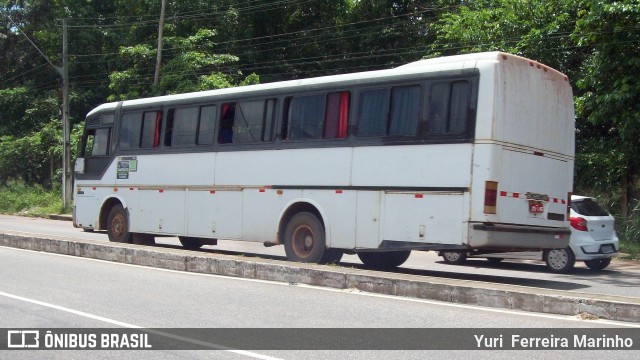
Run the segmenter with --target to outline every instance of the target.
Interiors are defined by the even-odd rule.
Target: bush
[[[31,216],[45,216],[49,214],[63,213],[61,192],[57,191],[53,191],[45,190],[41,185],[27,185],[23,180],[10,180],[4,185],[0,185],[0,213],[7,214],[15,214]]]

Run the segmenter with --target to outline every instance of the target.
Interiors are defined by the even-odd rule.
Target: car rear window
[[[607,216],[609,215],[606,210],[603,209],[597,202],[590,198],[586,198],[578,201],[572,201],[571,208],[577,213],[581,215],[588,216]]]

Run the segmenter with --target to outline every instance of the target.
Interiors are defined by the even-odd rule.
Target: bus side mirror
[[[75,162],[75,167],[74,169],[75,173],[83,174],[85,170],[85,159],[83,158],[77,158]]]

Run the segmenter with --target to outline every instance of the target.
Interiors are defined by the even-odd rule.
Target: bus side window
[[[133,149],[139,147],[139,143],[141,131],[142,123],[142,113],[138,112],[132,113],[127,113],[122,116],[121,124],[119,132],[119,136],[118,147],[121,149]]]
[[[322,138],[323,133],[325,102],[325,94],[320,95],[313,95],[294,97],[290,100],[288,112],[288,119],[289,125],[287,138],[290,140],[309,139],[317,139]]]
[[[208,145],[212,144],[213,140],[215,125],[216,110],[216,106],[214,105],[212,106],[205,106],[200,108],[200,113],[198,125],[198,130],[196,136],[196,145]]]
[[[231,143],[233,142],[233,130],[235,115],[236,107],[236,103],[224,103],[222,106],[222,111],[218,139],[218,143],[222,144]]]
[[[111,128],[100,128],[98,129],[92,129],[87,131],[87,135],[85,142],[85,148],[84,155],[87,157],[105,156],[109,155],[110,139]]]
[[[154,148],[159,147],[160,143],[160,135],[162,116],[162,111],[154,111],[152,112],[145,112],[143,118],[142,128],[142,132],[140,140],[140,148]]]
[[[83,143],[85,147],[80,151],[79,157],[85,157],[87,158],[101,156],[105,156],[109,155],[110,135],[110,128],[101,128],[97,129],[88,129],[85,134]]]
[[[459,134],[466,131],[469,111],[470,85],[468,81],[456,81],[454,82],[434,84],[431,88],[429,107],[428,130],[430,134]]]
[[[386,134],[387,119],[389,98],[389,90],[386,88],[383,89],[367,90],[361,92],[360,96],[358,116],[357,135],[360,136],[380,136]]]
[[[348,122],[350,99],[350,94],[347,90],[342,92],[333,92],[328,94],[326,104],[323,138],[328,139],[343,139],[347,137]]]
[[[391,93],[391,99],[390,114],[388,135],[406,135],[410,136],[416,134],[420,118],[421,100],[421,86],[413,86],[393,87]]]
[[[198,124],[199,108],[195,107],[189,108],[181,108],[173,110],[173,128],[171,134],[171,144],[174,146],[191,146],[196,144],[196,140]]]

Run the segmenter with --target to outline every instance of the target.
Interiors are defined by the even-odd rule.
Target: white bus
[[[504,251],[564,248],[569,242],[568,207],[572,185],[574,154],[574,116],[572,92],[567,76],[540,63],[498,51],[423,60],[393,69],[305,79],[109,103],[98,106],[87,115],[85,132],[76,166],[74,225],[89,230],[106,230],[112,242],[151,242],[154,236],[177,236],[186,248],[197,248],[205,244],[216,244],[217,239],[262,242],[267,246],[282,244],[290,261],[322,263],[339,260],[343,253],[356,253],[366,266],[384,268],[401,265],[413,250],[460,251]]]

